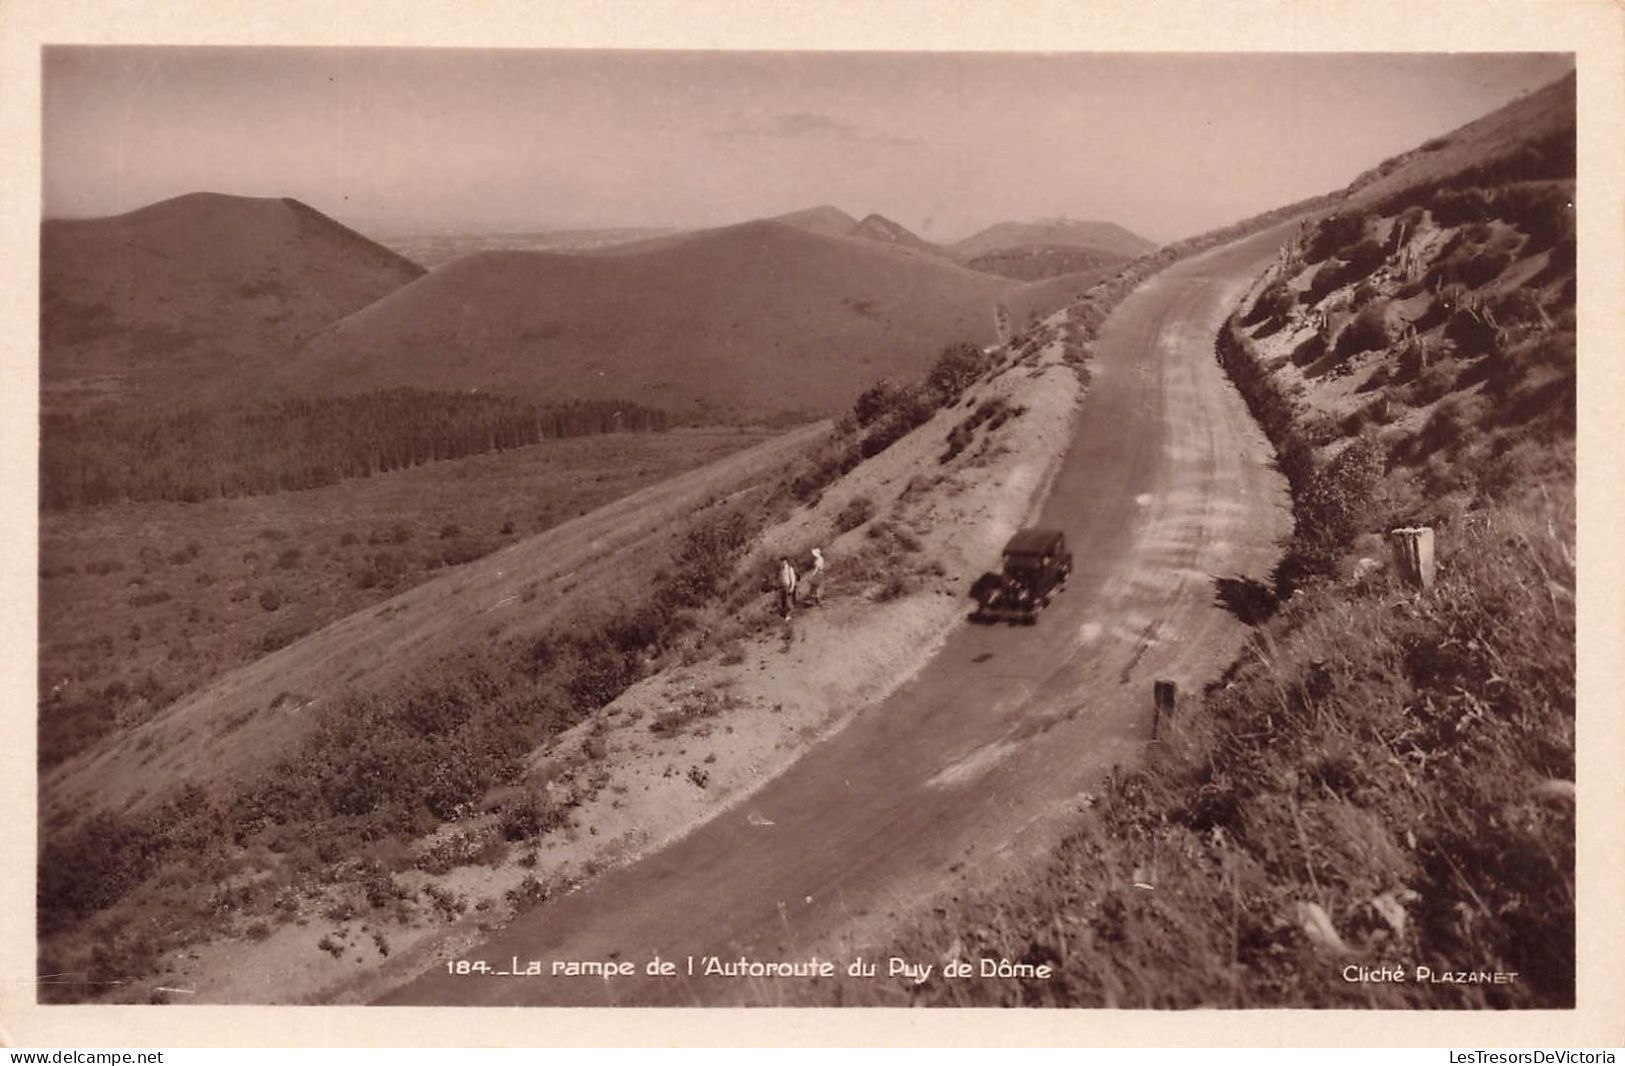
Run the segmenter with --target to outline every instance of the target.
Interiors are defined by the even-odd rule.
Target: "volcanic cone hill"
[[[829,205],[828,204],[776,216],[770,220],[809,232],[829,236],[849,236],[860,226],[858,220],[840,209]]]
[[[995,224],[946,248],[961,261],[1017,249],[1042,246],[1080,248],[1124,259],[1134,258],[1154,250],[1157,245],[1113,223],[1059,219],[1049,219],[1029,223],[1009,222]]]
[[[850,235],[945,257],[947,253],[942,247],[925,240],[895,221],[878,214],[870,214],[853,228]]]
[[[292,353],[322,328],[422,275],[423,269],[296,200],[193,193],[113,217],[46,221],[42,227],[41,371],[47,407],[101,400],[138,400],[149,405],[200,398],[239,387],[247,367]]]
[[[713,230],[612,255],[571,255],[517,252],[482,253],[454,261],[328,328],[282,369],[281,384],[290,391],[356,391],[389,386],[492,391],[550,399],[624,399],[662,407],[683,420],[714,421],[809,417],[837,411],[880,377],[914,380],[944,347],[963,340],[985,345],[996,340],[995,309],[1002,301],[1019,321],[1056,298],[1049,289],[1027,292],[1017,283],[873,241],[823,235],[769,219]]]

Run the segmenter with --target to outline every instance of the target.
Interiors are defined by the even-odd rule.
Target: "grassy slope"
[[[350,693],[383,690],[429,661],[524,639],[560,618],[594,614],[638,593],[668,558],[683,529],[676,518],[696,512],[709,500],[746,492],[777,473],[822,427],[817,425],[776,437],[701,468],[656,481],[641,490],[397,593],[391,600],[345,616],[307,636],[248,663],[183,696],[145,722],[117,732],[41,776],[41,815],[53,827],[72,823],[95,811],[151,807],[188,782],[226,789],[278,759],[306,736],[315,721],[310,714],[284,713],[288,704],[327,703]]]
[[[50,767],[112,729],[132,727],[221,674],[461,564],[592,510],[612,500],[763,440],[762,430],[687,430],[550,441],[507,453],[436,464],[318,490],[198,504],[147,503],[42,517],[40,533],[40,746],[42,766]]]
[[[1145,768],[1110,782],[1079,830],[1028,883],[971,896],[916,924],[893,949],[916,958],[1000,957],[1055,967],[1051,980],[925,985],[914,998],[931,1003],[1145,1006],[1560,1006],[1574,1003],[1574,360],[1571,186],[1573,82],[1561,83],[1361,178],[1340,217],[1320,221],[1264,280],[1219,347],[1293,480],[1297,528],[1279,589],[1219,587],[1219,596],[1259,626],[1252,648],[1152,752]],[[1429,521],[1439,535],[1440,579],[1428,593],[1415,593],[1382,567],[1381,530],[1404,521]],[[1505,984],[1417,983],[1413,966],[1519,974]],[[1347,963],[1405,966],[1407,983],[1352,983],[1341,976]],[[1312,286],[1329,262],[1337,285]],[[1375,265],[1360,245],[1379,243]]]
[[[422,269],[296,201],[197,193],[110,218],[47,221],[42,228],[42,374],[47,404],[122,397],[160,403],[179,395],[194,397],[220,379],[236,376],[243,364],[291,352],[323,327],[422,275]]]

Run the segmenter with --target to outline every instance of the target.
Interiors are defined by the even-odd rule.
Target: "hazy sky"
[[[45,60],[44,205],[47,216],[112,214],[193,190],[295,198],[364,228],[466,223],[533,227],[712,225],[829,203],[860,217],[876,210],[935,240],[955,239],[994,221],[1061,216],[1115,221],[1158,241],[1181,237],[1343,185],[1367,167],[1555,79],[1573,67],[1570,57],[1546,54],[1295,54],[735,53],[53,47]]]

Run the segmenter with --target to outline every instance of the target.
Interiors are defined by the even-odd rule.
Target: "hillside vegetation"
[[[923,1002],[1134,1006],[1563,1007],[1575,1004],[1574,752],[1575,676],[1573,83],[1571,78],[1366,174],[1286,250],[1222,333],[1216,350],[1275,445],[1293,489],[1296,528],[1273,588],[1218,580],[1218,598],[1258,628],[1248,651],[1155,745],[1145,766],[1110,780],[1075,834],[1027,884],[962,900],[920,924],[897,947],[918,957],[1001,956],[1055,966],[1053,980],[922,988]],[[1439,571],[1431,589],[1414,589],[1386,565],[1385,530],[1427,524],[1437,535]],[[1405,982],[1367,982],[1345,976],[1348,965],[1402,966]],[[1417,965],[1447,977],[1417,981]]]

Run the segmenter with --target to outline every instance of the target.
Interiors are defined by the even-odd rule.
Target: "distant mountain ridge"
[[[840,209],[827,205],[781,215],[768,219],[805,231],[833,237],[852,237],[947,257],[947,250],[920,237],[899,223],[878,213],[870,213],[860,221]]]
[[[679,418],[698,421],[808,418],[837,411],[881,376],[912,380],[947,345],[962,341],[988,345],[996,340],[995,310],[1002,302],[1018,320],[1057,308],[1071,294],[1052,286],[1033,288],[876,240],[833,236],[777,220],[762,220],[661,241],[613,254],[482,253],[456,260],[327,328],[274,375],[280,391],[321,393],[406,385],[434,389],[479,389],[547,399],[625,399],[664,408]],[[833,220],[820,211],[814,225]]]
[[[823,205],[774,217],[774,221],[827,236],[859,238],[954,260],[974,270],[1029,281],[1100,269],[1121,263],[1155,250],[1157,245],[1113,223],[1062,219],[999,223],[951,245],[928,242],[896,221],[874,212],[859,221],[834,206]]]
[[[399,386],[433,390],[500,392],[534,400],[631,400],[698,422],[806,419],[832,413],[879,378],[912,379],[950,343],[994,343],[999,307],[1020,323],[1056,309],[1082,286],[1085,272],[1035,285],[966,268],[889,218],[873,213],[860,221],[827,205],[768,220],[569,252],[487,251],[452,259],[431,272],[296,200],[195,193],[110,218],[49,221],[42,227],[42,404],[56,413],[113,403],[167,411],[267,396],[317,396]]]

